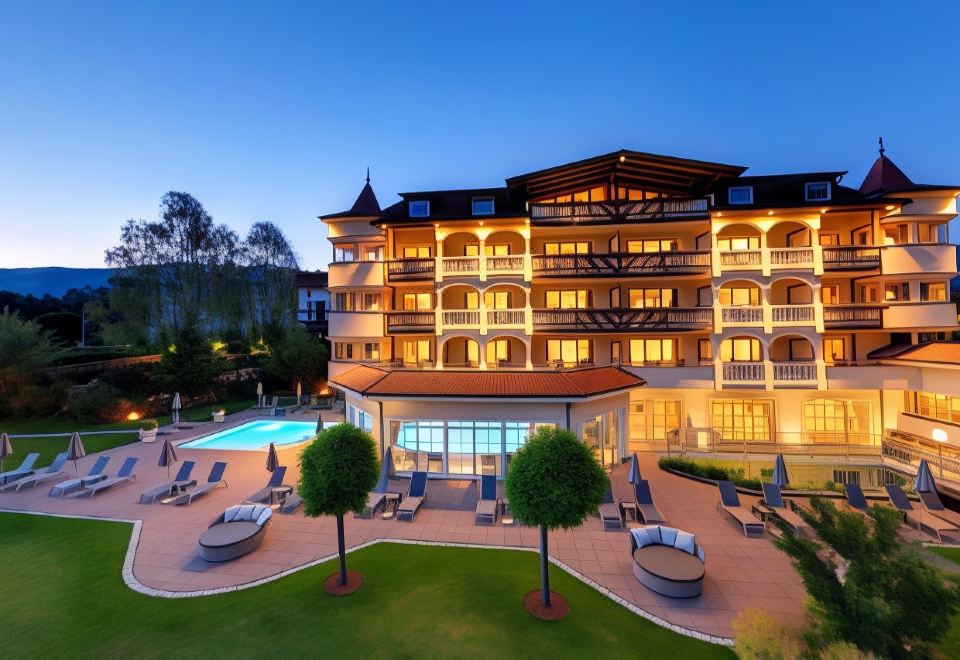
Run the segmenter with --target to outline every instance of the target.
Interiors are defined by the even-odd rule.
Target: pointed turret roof
[[[350,209],[346,211],[320,216],[322,219],[326,218],[349,217],[372,217],[381,215],[381,208],[372,187],[370,183],[369,169],[368,167],[366,181],[364,186]]]
[[[861,194],[870,195],[912,188],[914,184],[907,175],[886,156],[882,138],[879,138],[879,156],[872,166],[859,189]]]

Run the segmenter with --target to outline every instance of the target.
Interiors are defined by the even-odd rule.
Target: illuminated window
[[[429,258],[431,255],[431,246],[405,246],[402,250],[402,254],[403,258]]]
[[[759,236],[741,236],[739,237],[723,237],[717,239],[718,249],[722,251],[732,251],[755,250],[759,249],[760,245],[760,241]]]
[[[544,244],[544,253],[547,255],[586,254],[590,253],[590,242],[549,242]]]
[[[678,248],[675,240],[667,239],[638,239],[636,240],[628,240],[626,244],[628,252],[635,253],[653,253],[674,251]]]
[[[486,360],[488,365],[492,365],[504,363],[509,363],[511,358],[510,341],[507,339],[495,339],[497,340],[488,341],[486,345]]]
[[[547,291],[545,294],[546,307],[549,309],[581,309],[590,307],[590,290],[561,290],[559,291]]]
[[[712,404],[712,425],[725,441],[753,441],[768,442],[773,439],[772,424],[773,402],[768,400],[734,399],[713,399]]]
[[[430,202],[427,200],[419,200],[417,201],[410,201],[408,205],[409,217],[428,217],[430,214]]]
[[[553,364],[562,364],[566,365],[589,364],[592,360],[592,341],[585,339],[551,339],[547,341],[547,362]]]
[[[803,402],[803,429],[806,441],[821,442],[847,442],[853,439],[865,440],[870,430],[870,404],[865,401],[849,401],[829,399],[816,399]]]
[[[484,293],[484,300],[485,306],[489,309],[497,309],[495,310],[509,309],[509,292],[503,291],[492,292],[491,290]]]
[[[494,214],[494,199],[491,195],[487,197],[476,197],[472,198],[472,215],[490,215]]]
[[[351,292],[340,292],[333,295],[334,311],[380,311],[382,308],[382,294],[378,292],[371,293]]]
[[[838,362],[843,362],[847,361],[846,342],[845,338],[839,337],[825,337],[823,340],[823,350],[824,360],[826,364],[834,364]]]
[[[651,308],[672,307],[676,305],[676,290],[672,289],[629,289],[629,304],[630,308]]]
[[[839,285],[823,285],[821,288],[821,302],[826,305],[836,305],[840,303],[839,298]]]
[[[426,291],[422,293],[403,293],[403,310],[430,310],[433,308],[432,301],[432,295]]]
[[[681,400],[669,400],[649,399],[641,401],[631,401],[629,420],[630,441],[637,441],[663,440],[667,438],[669,433],[681,426]]]
[[[947,301],[947,290],[946,283],[942,282],[920,282],[920,297],[921,301]]]
[[[910,297],[909,292],[909,284],[905,282],[903,283],[889,283],[884,285],[884,300],[888,302],[903,301],[909,301]]]
[[[403,362],[409,364],[415,364],[430,360],[431,346],[429,340],[408,340],[403,343]]]
[[[831,186],[830,182],[810,182],[805,184],[805,201],[827,201],[831,199]]]
[[[722,341],[720,347],[720,359],[724,362],[757,362],[761,360],[761,347],[758,339],[746,337],[736,337]]]
[[[839,245],[839,234],[834,233],[828,234],[821,233],[819,236],[819,242],[821,246],[835,246]]]
[[[676,342],[672,339],[631,339],[629,343],[630,358],[631,364],[660,363],[674,363],[676,359]]]
[[[380,343],[365,343],[363,346],[363,359],[370,361],[380,361]]]
[[[916,392],[916,396],[915,407],[916,413],[922,416],[944,421],[960,423],[960,397],[956,397],[928,392]]]
[[[719,295],[720,304],[726,306],[755,306],[759,305],[759,290],[757,287],[741,286],[734,286],[732,287],[725,287],[720,290]]]
[[[753,186],[737,186],[728,188],[728,203],[731,205],[745,205],[753,203]]]
[[[713,362],[713,349],[711,341],[708,339],[698,339],[698,359],[701,364],[708,364]]]

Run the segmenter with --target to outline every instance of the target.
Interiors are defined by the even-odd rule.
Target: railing
[[[480,257],[473,256],[471,257],[443,257],[441,261],[442,263],[442,271],[445,275],[450,274],[454,275],[461,274],[471,274],[478,273],[480,269]]]
[[[530,203],[530,215],[532,223],[536,225],[611,223],[664,217],[705,216],[708,210],[708,200],[704,198],[660,198],[651,200],[615,200],[599,202]]]
[[[385,312],[388,333],[389,332],[412,332],[433,331],[435,324],[435,316],[433,311],[403,311],[401,312]]]
[[[609,331],[678,330],[696,330],[709,328],[712,323],[712,310],[708,308],[614,308],[610,309],[538,309],[533,311],[533,325],[535,331],[565,331],[576,330]]]
[[[442,320],[444,328],[463,327],[478,327],[480,323],[480,314],[478,310],[444,310],[442,313]]]
[[[723,307],[721,310],[721,316],[723,324],[738,325],[762,325],[763,321],[763,308],[759,306],[737,306],[733,307]]]
[[[534,274],[541,277],[578,276],[640,275],[671,274],[697,274],[708,273],[710,269],[710,253],[701,251],[689,252],[619,253],[562,255],[534,255],[532,263]]]
[[[824,306],[824,327],[828,329],[849,328],[881,328],[883,307],[871,305],[860,305],[829,306]]]
[[[780,382],[784,382],[793,384],[800,383],[816,384],[817,380],[817,372],[816,363],[809,363],[787,362],[785,363],[773,363],[773,379],[775,383]]]
[[[752,266],[760,267],[762,264],[762,253],[760,249],[754,250],[746,250],[724,251],[720,252],[720,265],[738,267]]]
[[[430,280],[434,278],[435,260],[432,258],[408,258],[387,261],[387,272],[389,281],[407,281]]]
[[[765,383],[765,366],[763,362],[727,362],[722,364],[722,378],[724,382],[737,383]]]
[[[488,272],[494,272],[498,273],[509,272],[517,272],[522,273],[524,269],[524,255],[517,255],[501,256],[497,255],[495,256],[486,256],[486,267]]]
[[[924,439],[919,436],[899,431],[891,431],[882,439],[882,455],[896,462],[914,467],[919,465],[920,460],[926,459],[934,473],[942,479],[946,478],[956,482],[960,482],[960,460],[955,453],[949,452],[945,455],[941,447],[936,451],[922,444]]]
[[[880,249],[876,247],[834,247],[828,246],[823,248],[824,270],[860,270],[878,268],[880,264]]]
[[[772,322],[776,324],[813,324],[815,319],[814,305],[776,305],[771,307],[772,318]]]
[[[500,328],[505,327],[515,327],[524,328],[526,319],[526,313],[524,309],[499,309],[495,310],[487,310],[487,326]]]
[[[784,268],[785,267],[812,267],[814,260],[814,250],[810,247],[795,247],[791,248],[770,248],[770,262],[772,267]]]
[[[718,430],[710,428],[681,428],[672,430],[669,434],[667,450],[674,448],[682,454],[709,455],[724,457],[758,455],[765,456],[770,463],[777,454],[811,457],[831,457],[861,460],[879,461],[881,453],[880,437],[863,433],[825,433],[791,432],[769,433],[767,438],[748,438],[742,439],[722,437]]]

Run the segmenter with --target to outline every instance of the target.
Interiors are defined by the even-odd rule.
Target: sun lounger
[[[633,484],[634,490],[635,503],[637,514],[641,517],[644,524],[651,525],[665,523],[666,519],[653,502],[651,493],[648,481],[642,479]]]
[[[223,462],[215,462],[208,477],[207,482],[187,489],[185,492],[177,496],[163,501],[165,504],[184,505],[189,505],[194,500],[221,486],[226,486],[227,484],[223,478],[227,463]]]
[[[603,529],[605,530],[609,528],[622,529],[623,525],[623,520],[620,507],[615,502],[612,494],[612,490],[609,486],[604,494],[604,500],[599,509],[599,513]]]
[[[39,457],[39,453],[34,452],[28,454],[18,468],[8,471],[0,473],[0,485],[28,476],[33,473],[33,466]]]
[[[284,514],[292,514],[299,508],[302,503],[302,498],[295,493],[292,493],[287,495],[285,499],[281,503],[279,511]]]
[[[185,461],[180,467],[173,480],[159,485],[145,491],[141,494],[139,502],[142,504],[148,504],[153,503],[158,499],[173,494],[174,489],[186,484],[190,481],[190,475],[195,464],[195,461]]]
[[[80,493],[92,497],[101,491],[109,489],[118,484],[130,481],[135,479],[134,469],[138,459],[137,457],[127,457],[116,475],[99,481],[89,486]]]
[[[905,521],[908,525],[912,525],[936,537],[939,541],[943,543],[942,534],[947,533],[951,534],[960,532],[956,526],[932,514],[925,516],[919,516],[915,515],[917,511],[913,506],[906,494],[900,486],[895,484],[887,484],[885,488],[892,506],[903,513]]]
[[[286,471],[286,466],[278,466],[272,473],[267,485],[252,495],[243,502],[246,504],[252,504],[268,502],[270,499],[274,488],[282,487]]]
[[[60,497],[79,490],[89,485],[106,478],[103,471],[109,462],[110,456],[100,456],[91,468],[85,477],[63,481],[53,486],[48,494],[49,496]]]
[[[475,523],[483,523],[494,524],[496,523],[499,504],[497,493],[497,481],[495,475],[481,475],[479,499],[476,506]]]
[[[412,474],[408,490],[407,496],[403,498],[397,509],[397,519],[400,520],[412,521],[425,502],[427,491],[427,473],[418,471]]]
[[[810,527],[803,518],[799,515],[784,501],[780,487],[772,483],[763,483],[763,501],[765,505],[773,511],[777,518],[793,531],[794,534],[798,536],[811,533]]]
[[[937,493],[932,491],[923,491],[918,493],[921,505],[925,510],[943,520],[956,526],[960,526],[960,515],[945,508]]]
[[[857,484],[844,484],[844,490],[848,507],[852,510],[856,511],[866,516],[869,516],[870,506],[865,496],[861,487]]]
[[[66,461],[67,452],[62,452],[56,456],[51,465],[44,469],[39,471],[35,471],[14,481],[10,481],[0,487],[0,491],[20,490],[24,488],[34,487],[39,484],[57,477],[62,474],[62,467]]]
[[[748,537],[754,536],[761,537],[765,535],[765,524],[755,516],[747,508],[742,507],[735,486],[732,481],[717,481],[721,498],[717,508],[732,517],[742,528],[744,535]]]

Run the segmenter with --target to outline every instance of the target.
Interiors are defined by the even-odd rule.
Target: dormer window
[[[753,204],[753,186],[737,186],[728,188],[728,204],[733,205],[744,205]]]
[[[830,182],[809,182],[805,184],[804,195],[806,201],[829,201],[831,198],[831,186]]]
[[[408,205],[408,212],[410,217],[430,217],[430,202],[427,200],[418,200],[416,201],[410,201]]]
[[[485,196],[481,197],[472,197],[472,215],[476,216],[481,215],[493,215],[495,211],[494,202],[494,198],[491,196]]]

